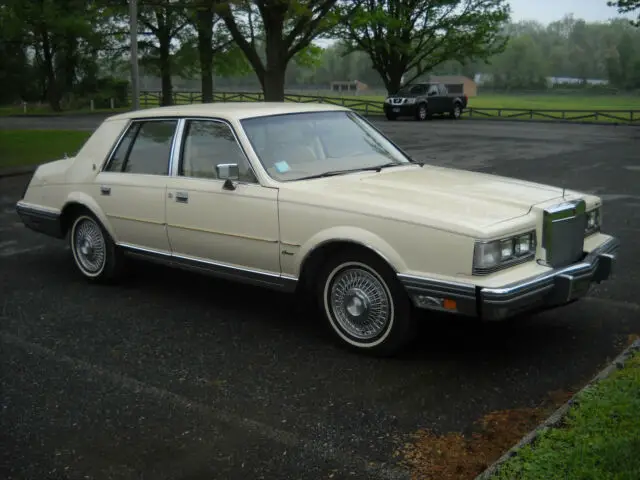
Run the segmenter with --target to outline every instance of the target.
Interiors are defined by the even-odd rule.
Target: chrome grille
[[[587,224],[586,207],[584,200],[578,200],[555,205],[544,210],[543,237],[542,245],[546,253],[546,263],[550,266],[555,268],[569,265],[578,261],[582,258],[583,254],[585,229]]]

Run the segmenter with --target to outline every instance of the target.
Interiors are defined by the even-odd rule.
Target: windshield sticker
[[[280,173],[284,173],[290,170],[290,167],[286,161],[282,161],[274,164],[275,169]]]

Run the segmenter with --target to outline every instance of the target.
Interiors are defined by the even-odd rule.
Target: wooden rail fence
[[[576,122],[604,122],[634,124],[640,124],[640,110],[626,109],[570,110],[564,109],[491,108],[469,106],[463,113],[463,117],[511,120],[542,120]],[[308,103],[320,103],[344,106],[366,115],[383,115],[383,102],[355,97],[336,97],[296,94],[285,94],[285,102]],[[262,92],[226,92],[216,91],[213,97],[213,102],[260,102],[264,100]],[[177,91],[172,94],[173,105],[199,103],[203,102],[201,92],[181,92]],[[147,108],[160,105],[161,91],[142,91],[140,95],[140,107]]]

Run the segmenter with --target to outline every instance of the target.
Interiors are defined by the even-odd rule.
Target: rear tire
[[[455,120],[459,120],[462,114],[462,108],[461,103],[458,102],[454,103],[452,111],[450,112],[450,116]]]
[[[347,249],[336,254],[326,263],[319,273],[316,289],[319,304],[327,323],[336,340],[346,347],[356,351],[377,356],[388,356],[396,354],[412,340],[416,331],[416,325],[409,297],[390,266],[376,255],[362,249]]]
[[[108,283],[117,280],[122,274],[124,261],[123,254],[117,248],[114,241],[96,217],[89,210],[83,209],[73,219],[68,235],[68,239],[75,265],[81,274],[91,282],[100,283]]]

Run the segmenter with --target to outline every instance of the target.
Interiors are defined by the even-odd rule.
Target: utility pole
[[[139,110],[139,80],[138,57],[137,39],[138,37],[138,24],[137,19],[138,13],[137,4],[137,0],[129,0],[130,14],[130,31],[131,43],[130,50],[131,62],[132,110]]]

